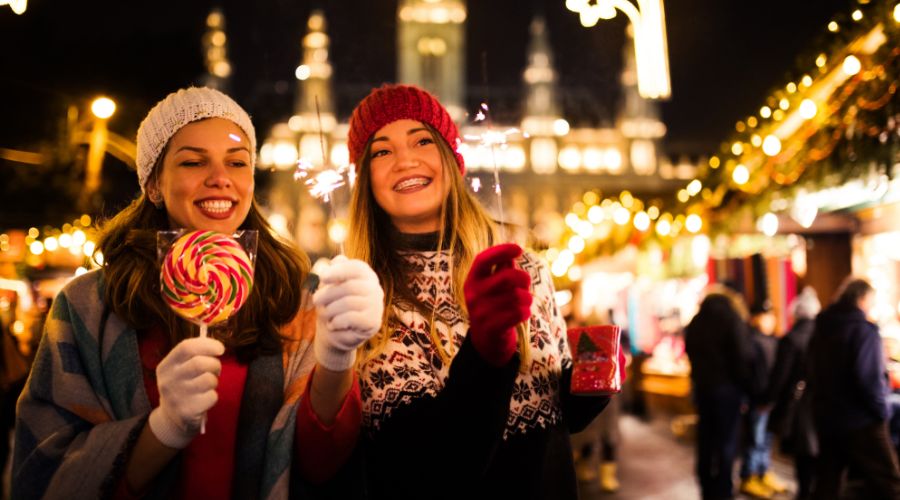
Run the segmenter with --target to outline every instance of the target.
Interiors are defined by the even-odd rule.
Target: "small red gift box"
[[[570,390],[572,394],[581,395],[608,395],[620,393],[622,386],[618,364],[620,345],[620,327],[613,325],[599,325],[593,326],[569,328],[567,332],[574,365]]]

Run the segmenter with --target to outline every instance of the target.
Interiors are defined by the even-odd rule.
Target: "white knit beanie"
[[[154,106],[140,125],[137,135],[137,155],[136,164],[141,190],[145,191],[146,183],[161,152],[171,138],[179,129],[192,122],[203,119],[216,117],[228,119],[240,127],[250,141],[251,164],[255,166],[256,156],[256,139],[254,127],[247,112],[228,96],[217,90],[205,87],[189,87],[170,94]]]

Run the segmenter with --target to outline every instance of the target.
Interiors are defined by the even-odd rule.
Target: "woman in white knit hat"
[[[256,136],[248,114],[228,96],[209,88],[185,88],[169,95],[153,108],[138,129],[137,168],[142,194],[105,225],[98,247],[106,259],[102,269],[82,275],[68,284],[55,300],[31,374],[18,406],[13,477],[14,498],[138,496],[169,498],[287,498],[295,471],[310,482],[322,481],[334,473],[353,449],[360,422],[360,395],[351,371],[357,346],[369,338],[381,324],[383,292],[373,271],[361,261],[338,259],[318,279],[309,273],[309,259],[299,250],[275,237],[253,198]],[[190,324],[176,317],[161,298],[156,243],[157,231],[180,228],[233,233],[240,228],[259,231],[254,286],[247,302],[231,320],[225,332],[200,339]],[[205,434],[197,432],[206,414]]]

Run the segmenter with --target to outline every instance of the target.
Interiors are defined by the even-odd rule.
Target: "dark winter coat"
[[[782,448],[792,453],[798,454],[815,455],[818,449],[814,425],[811,391],[806,390],[807,380],[807,358],[809,344],[813,334],[815,323],[813,319],[801,319],[796,322],[788,333],[779,341],[775,363],[770,378],[765,401],[774,405],[769,421],[769,428],[773,433],[781,438]]]
[[[747,326],[736,310],[727,296],[719,294],[710,294],[703,302],[698,313],[685,329],[685,348],[691,364],[691,377],[694,391],[711,392],[722,386],[736,387],[746,394],[753,391],[751,365],[754,358],[754,347],[747,331]]]
[[[834,432],[845,433],[887,419],[889,415],[887,400],[889,389],[882,342],[877,326],[867,320],[863,311],[853,305],[834,304],[824,311],[816,318],[815,332],[811,341],[809,350],[814,409],[819,434]]]

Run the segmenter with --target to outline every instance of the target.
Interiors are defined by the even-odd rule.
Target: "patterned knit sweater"
[[[572,363],[566,339],[566,326],[554,299],[554,289],[546,264],[526,252],[516,263],[531,275],[533,299],[527,365],[520,371],[520,353],[500,369],[485,362],[467,339],[468,322],[451,293],[451,257],[447,251],[416,250],[417,246],[434,248],[434,241],[410,241],[411,250],[400,253],[409,270],[408,286],[426,308],[433,308],[441,343],[454,356],[450,364],[442,363],[429,334],[430,314],[398,300],[392,305],[399,322],[385,349],[361,366],[360,384],[363,403],[363,442],[369,495],[374,498],[492,497],[497,498],[576,498],[576,490],[568,432],[581,429],[607,404],[608,398],[571,397],[568,390]]]

